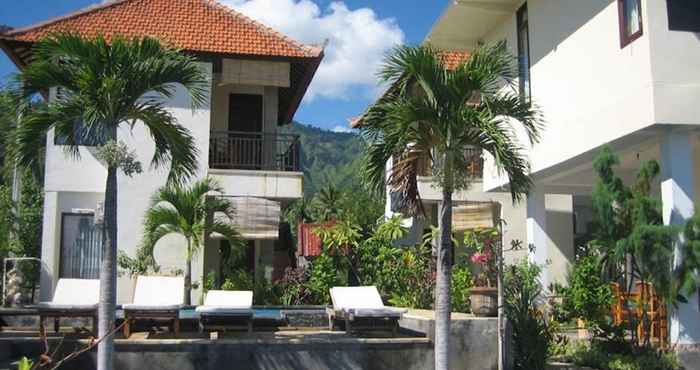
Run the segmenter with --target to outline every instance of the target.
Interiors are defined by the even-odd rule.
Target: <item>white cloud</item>
[[[381,88],[377,86],[376,73],[381,65],[384,55],[396,45],[404,42],[405,35],[394,18],[380,19],[371,8],[349,9],[343,1],[332,2],[324,11],[312,0],[219,0],[225,4],[299,41],[309,44],[320,44],[329,39],[325,58],[317,73],[306,97],[307,101],[319,96],[330,98],[348,99],[357,96],[357,87],[367,97],[375,98],[379,93]]]
[[[349,127],[348,126],[336,125],[337,126],[333,127],[331,131],[338,133],[348,133],[352,132],[352,129]]]

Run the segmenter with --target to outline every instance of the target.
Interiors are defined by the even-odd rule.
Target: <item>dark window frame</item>
[[[64,238],[65,224],[67,217],[73,216],[86,217],[95,217],[95,212],[74,212],[61,212],[60,215],[59,245],[58,258],[58,274],[59,278],[62,278],[66,273],[64,270],[64,264],[63,262],[65,249]]]
[[[620,48],[623,49],[627,46],[643,36],[644,32],[643,25],[643,20],[642,7],[641,0],[617,0],[618,5],[619,27],[620,44]],[[639,30],[636,32],[630,35],[627,34],[627,25],[629,21],[626,17],[625,7],[626,1],[633,1],[637,2],[639,13],[638,21],[639,23]]]
[[[519,92],[521,99],[527,102],[531,101],[532,92],[531,69],[529,17],[527,3],[525,3],[517,10],[516,22],[518,57],[518,68]],[[523,32],[526,32],[527,39],[524,40],[527,44],[526,53],[527,51],[527,69],[523,68],[523,63],[522,58],[525,57],[525,46],[523,44]]]
[[[700,33],[700,3],[695,0],[667,0],[667,10],[669,30],[674,31]]]

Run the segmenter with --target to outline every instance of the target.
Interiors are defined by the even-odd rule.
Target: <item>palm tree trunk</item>
[[[191,305],[191,289],[192,259],[191,246],[191,242],[190,238],[186,238],[187,240],[187,257],[185,275],[185,294],[184,305]]]
[[[451,240],[452,222],[452,192],[449,190],[443,190],[439,221],[440,233],[440,242],[438,246],[437,261],[435,320],[435,370],[449,370],[449,354],[451,307],[451,302],[450,289],[452,269],[452,244]]]
[[[498,244],[496,257],[497,259],[498,270],[497,274],[498,304],[498,318],[497,322],[498,330],[498,370],[504,370],[506,365],[505,333],[506,331],[505,325],[504,306],[503,274],[504,267],[503,230],[502,223],[499,222],[498,228],[500,236],[500,243]]]
[[[105,337],[113,330],[115,318],[117,271],[116,267],[117,249],[117,167],[109,164],[105,193],[103,243],[103,252],[100,270],[100,298],[98,310],[99,321],[98,328],[98,338],[107,337],[98,344],[97,365],[97,370],[113,370],[113,355],[114,347],[113,336]]]

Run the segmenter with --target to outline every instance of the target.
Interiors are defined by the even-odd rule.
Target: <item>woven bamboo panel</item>
[[[290,64],[285,62],[257,61],[224,59],[222,66],[222,71],[220,84],[232,84],[255,85],[285,87],[290,87]]]
[[[494,203],[489,202],[487,203],[468,203],[457,205],[453,207],[452,226],[454,231],[461,231],[477,229],[491,228],[496,226],[496,220],[498,217],[498,206]]]
[[[234,205],[236,212],[234,219],[234,225],[244,238],[250,240],[275,240],[279,238],[279,227],[281,207],[279,202],[269,200],[260,198],[248,197],[235,197],[230,199]]]

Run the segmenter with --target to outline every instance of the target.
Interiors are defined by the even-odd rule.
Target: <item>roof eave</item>
[[[302,80],[300,85],[297,89],[291,104],[282,121],[278,122],[278,125],[286,125],[292,121],[313,79],[325,55],[324,50],[321,48],[317,57],[312,59],[310,66],[306,68],[306,72]]]

